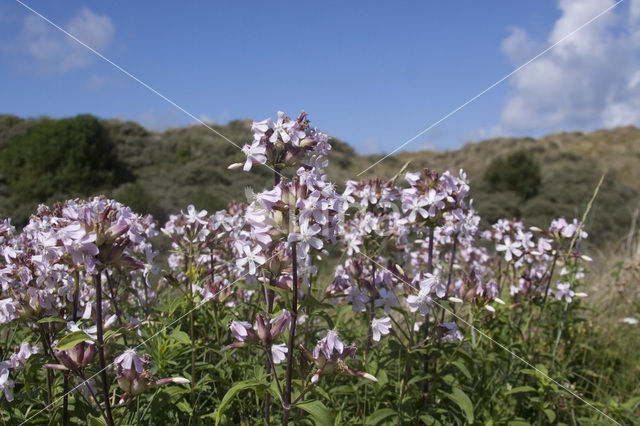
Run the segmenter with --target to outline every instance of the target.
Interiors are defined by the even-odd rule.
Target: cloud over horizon
[[[64,73],[74,70],[86,68],[96,60],[96,56],[84,47],[37,16],[29,15],[24,18],[19,35],[10,43],[3,44],[2,50],[18,67],[30,69],[37,74],[57,74]],[[96,14],[87,7],[83,7],[62,27],[71,34],[98,51],[104,50],[113,42],[115,31],[114,25],[108,16]]]
[[[547,132],[575,128],[587,130],[640,123],[640,0],[631,0],[629,4],[624,3],[603,15],[515,74],[510,81],[510,92],[502,108],[500,124],[483,131],[494,136],[498,134],[520,135],[526,132]],[[614,4],[614,0],[559,0],[558,4],[561,14],[545,41],[532,40],[526,30],[518,27],[511,27],[509,36],[502,41],[501,51],[516,67]]]

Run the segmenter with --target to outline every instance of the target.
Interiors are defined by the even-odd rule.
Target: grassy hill
[[[530,225],[546,226],[551,218],[558,216],[573,217],[581,215],[602,173],[606,172],[606,178],[588,222],[588,228],[598,246],[617,244],[625,239],[640,205],[640,130],[633,126],[585,133],[557,133],[539,139],[525,138],[498,138],[466,145],[459,150],[440,151],[399,152],[365,173],[363,177],[390,178],[409,160],[411,170],[427,168],[439,171],[464,169],[470,177],[475,205],[487,223],[502,217],[524,217]],[[227,166],[242,159],[243,155],[237,148],[202,126],[183,127],[160,132],[148,131],[137,123],[100,119],[102,148],[115,154],[116,162],[109,162],[111,169],[94,171],[112,178],[94,182],[84,177],[84,185],[55,186],[55,178],[38,199],[25,197],[23,187],[16,184],[16,167],[40,167],[40,163],[2,161],[18,147],[36,143],[49,144],[52,137],[36,142],[42,135],[63,139],[76,131],[75,120],[88,117],[65,119],[69,125],[56,133],[48,129],[61,120],[25,119],[4,114],[0,119],[0,217],[12,217],[17,224],[24,223],[38,202],[51,202],[71,197],[104,193],[130,205],[140,212],[151,213],[161,221],[190,203],[210,211],[222,208],[232,199],[242,199],[247,185],[259,190],[272,183],[272,172],[265,167],[256,167],[249,173],[227,170]],[[492,162],[505,158],[515,152],[524,152],[540,165],[541,182],[536,195],[523,199],[513,191],[493,189],[483,176]],[[339,184],[352,178],[382,156],[360,156],[346,143],[334,139],[329,174]],[[213,127],[241,146],[252,139],[249,119]],[[64,160],[79,167],[88,159],[77,155],[65,155]],[[47,170],[55,175],[61,171],[47,165]],[[65,151],[71,149],[63,142],[59,142]]]

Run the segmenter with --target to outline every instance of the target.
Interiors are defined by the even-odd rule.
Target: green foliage
[[[0,155],[0,164],[7,180],[13,197],[20,201],[42,201],[59,192],[72,195],[85,195],[98,188],[104,189],[113,187],[127,178],[126,172],[119,163],[103,127],[97,119],[89,115],[80,115],[76,117],[58,120],[45,119],[29,129],[26,134],[11,141]]]
[[[113,198],[125,205],[129,206],[131,209],[140,214],[151,214],[155,219],[160,221],[165,219],[165,212],[158,206],[158,202],[147,190],[144,186],[137,182],[135,182],[122,184],[114,190],[112,198]]]
[[[185,164],[190,161],[191,157],[191,153],[190,146],[186,144],[184,145],[179,145],[176,149],[176,156],[178,160],[179,163],[184,165]]]
[[[488,167],[484,174],[483,178],[490,186],[493,191],[512,191],[519,195],[523,201],[537,195],[541,184],[541,176],[540,165],[535,160],[531,154],[525,151],[517,151],[504,158],[501,157],[494,160]]]

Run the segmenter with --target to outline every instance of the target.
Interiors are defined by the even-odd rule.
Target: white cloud
[[[19,66],[30,69],[40,74],[55,73],[62,73],[77,69],[85,68],[95,61],[95,55],[78,43],[40,18],[34,15],[29,15],[23,20],[21,32],[13,43],[4,45],[3,51],[11,57]],[[61,27],[80,40],[98,51],[103,51],[111,44],[115,31],[109,16],[96,14],[84,6],[78,13],[71,18],[67,24]]]
[[[534,56],[538,47],[536,43],[528,38],[527,32],[523,29],[517,26],[513,26],[508,29],[510,33],[508,37],[503,40],[501,44],[501,52],[517,66]]]
[[[574,128],[590,129],[640,123],[640,0],[632,0],[630,4],[624,4],[605,14],[570,37],[514,75],[510,81],[511,91],[503,107],[500,124],[495,128],[509,134],[520,134],[528,132],[553,131]],[[548,46],[556,42],[613,4],[615,0],[559,0],[558,4],[562,13],[544,43],[531,40],[526,31],[520,28],[512,28],[509,35],[502,43],[501,50],[513,63],[520,64]]]

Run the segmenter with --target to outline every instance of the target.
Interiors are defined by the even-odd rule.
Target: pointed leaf
[[[366,421],[366,425],[379,425],[389,423],[383,421],[388,420],[392,417],[396,418],[397,414],[393,409],[387,408],[383,408],[377,410],[367,417]]]
[[[265,384],[259,381],[255,380],[246,380],[237,383],[229,389],[221,401],[220,405],[216,411],[216,426],[220,422],[222,415],[227,407],[235,396],[240,392],[244,390],[251,389],[257,390],[259,388],[266,388]]]
[[[463,391],[454,386],[452,394],[447,394],[447,397],[457,404],[460,407],[464,414],[468,423],[474,423],[474,411],[472,402],[469,398]]]
[[[300,402],[294,406],[305,411],[310,415],[314,422],[317,426],[330,425],[334,424],[333,416],[330,410],[321,402],[317,400],[310,401]]]
[[[61,338],[56,347],[60,350],[66,350],[74,347],[81,342],[86,340],[93,341],[84,331],[79,330],[71,333]]]
[[[191,344],[191,340],[189,336],[186,332],[184,332],[179,329],[174,329],[170,335],[169,336],[169,337],[178,342],[186,345],[190,345]]]
[[[520,387],[516,387],[506,392],[506,394],[513,394],[529,392],[534,392],[537,390],[536,389],[530,386],[518,386]]]
[[[53,323],[51,322],[60,323],[66,323],[67,321],[59,317],[46,317],[37,321],[37,323]]]

